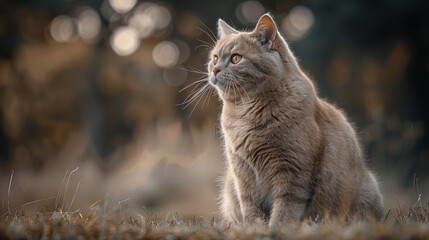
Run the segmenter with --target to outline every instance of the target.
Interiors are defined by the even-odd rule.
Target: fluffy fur
[[[218,23],[218,32],[219,38],[211,53],[208,69],[208,76],[210,84],[215,87],[223,103],[221,118],[221,124],[224,140],[227,165],[222,194],[222,211],[227,222],[252,223],[259,219],[268,223],[271,227],[285,223],[298,222],[304,219],[338,218],[342,219],[359,218],[371,218],[380,219],[382,215],[382,198],[375,176],[368,168],[354,129],[341,111],[318,97],[312,82],[301,70],[287,44],[278,31],[275,21],[267,14],[262,16],[253,32],[241,32],[234,29],[220,19]]]

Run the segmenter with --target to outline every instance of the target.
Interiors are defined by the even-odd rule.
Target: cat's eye
[[[213,61],[214,65],[216,65],[218,61],[218,56],[216,55],[213,56]]]
[[[230,61],[234,64],[236,64],[240,62],[242,58],[242,56],[238,54],[234,54],[231,56],[231,60]]]

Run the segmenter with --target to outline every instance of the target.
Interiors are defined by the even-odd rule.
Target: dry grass
[[[406,239],[429,239],[429,203],[424,205],[418,202],[413,206],[406,210],[399,207],[393,211],[389,210],[383,222],[379,223],[369,222],[358,222],[350,224],[327,222],[318,224],[306,223],[299,227],[286,227],[272,231],[261,225],[244,227],[221,223],[218,217],[213,215],[205,217],[190,217],[186,218],[177,213],[161,216],[140,207],[126,207],[116,206],[112,209],[107,207],[107,202],[97,201],[85,211],[65,212],[60,211],[50,212],[38,212],[27,214],[22,210],[6,213],[1,216],[0,223],[0,239],[8,238],[21,239],[149,239],[280,239]]]
[[[209,209],[203,206],[198,206],[192,201],[194,213],[176,203],[175,208],[178,212],[166,213],[165,209],[150,210],[134,199],[128,198],[117,201],[110,195],[106,194],[103,200],[98,200],[89,206],[83,207],[74,203],[78,193],[80,184],[73,176],[77,174],[78,168],[66,172],[60,180],[54,182],[59,186],[56,196],[41,199],[16,206],[16,201],[8,201],[14,181],[14,172],[11,173],[4,199],[4,213],[0,213],[0,239],[148,239],[296,239],[429,239],[429,203],[422,200],[419,188],[417,184],[417,199],[411,203],[406,205],[397,200],[396,208],[386,209],[385,218],[380,222],[355,222],[348,224],[340,222],[330,221],[319,223],[305,223],[300,226],[287,226],[274,230],[269,230],[264,224],[249,226],[240,226],[221,222],[220,218],[215,213],[211,214]],[[172,190],[164,185],[155,185],[160,189]],[[201,194],[202,188],[195,185],[196,190]],[[190,202],[193,195],[188,195],[187,201]],[[78,183],[71,184],[73,180]],[[198,172],[198,168],[192,171]],[[174,179],[180,179],[177,175]]]

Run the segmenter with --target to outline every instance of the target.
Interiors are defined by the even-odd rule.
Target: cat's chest
[[[245,157],[246,153],[248,153],[253,147],[255,145],[262,142],[267,142],[271,134],[271,129],[263,124],[255,120],[244,119],[238,118],[226,118],[221,120],[222,129],[224,134],[224,138],[225,146],[227,150],[234,154],[240,155],[241,157]]]

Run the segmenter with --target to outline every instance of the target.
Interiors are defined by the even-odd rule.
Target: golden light
[[[137,50],[140,45],[140,40],[137,31],[132,27],[125,26],[127,27],[122,27],[115,29],[110,40],[110,43],[112,48],[117,54],[121,56],[125,56],[129,55],[133,53]]]
[[[102,17],[110,22],[115,22],[121,19],[121,15],[114,10],[109,2],[106,0],[107,1],[103,1],[101,6],[100,9],[101,15]]]
[[[160,30],[167,27],[171,21],[171,15],[170,11],[166,8],[157,4],[153,3],[143,3],[136,7],[133,13],[128,20],[128,24],[134,27],[138,32],[141,38],[146,38],[151,36],[156,30]]]
[[[74,20],[70,17],[65,15],[59,15],[53,19],[50,25],[50,33],[53,39],[58,42],[70,42],[76,39],[76,35],[75,24]]]
[[[85,41],[89,42],[93,42],[97,40],[99,36],[101,29],[101,21],[99,16],[93,9],[89,8],[85,8],[78,14],[77,21],[78,35]]]
[[[295,6],[290,12],[282,21],[281,27],[285,34],[287,38],[293,40],[297,40],[304,37],[314,23],[314,16],[310,9],[306,7],[302,6]]]
[[[159,43],[154,47],[152,54],[152,56],[156,64],[161,67],[165,68],[169,68],[177,64],[179,60],[179,55],[180,53],[178,47],[172,42],[168,41],[164,41]]]
[[[264,14],[265,10],[263,6],[260,2],[252,0],[251,1],[247,1],[243,2],[236,7],[236,15],[239,20],[243,23],[246,24],[250,23],[253,24],[257,23],[258,20],[260,16]]]
[[[146,7],[146,11],[148,15],[152,18],[155,24],[155,28],[160,29],[166,28],[170,23],[171,21],[171,14],[169,10],[165,7],[157,4],[151,3],[146,3],[141,6]]]
[[[146,38],[148,37],[154,32],[155,28],[155,22],[153,18],[148,14],[147,10],[148,9],[144,7],[144,4],[140,4],[135,10],[133,14],[128,20],[128,24],[133,27],[138,31],[140,38]]]
[[[135,5],[137,1],[135,0],[109,0],[109,2],[112,8],[117,12],[122,14],[125,13],[129,12]]]
[[[178,49],[179,51],[179,56],[178,63],[182,63],[188,59],[190,55],[190,50],[188,46],[185,41],[179,40],[175,40],[174,43]]]

